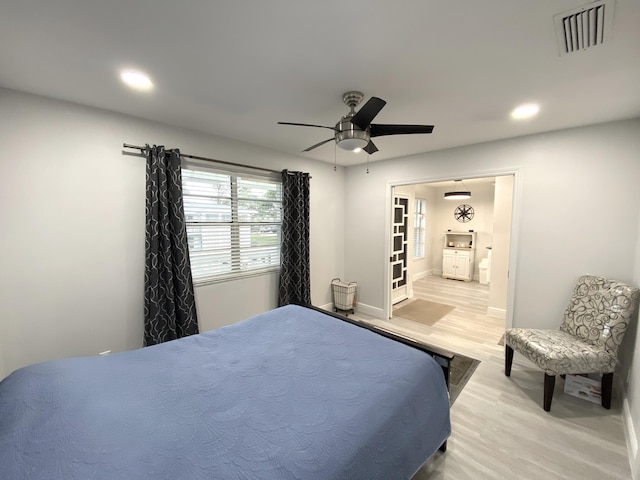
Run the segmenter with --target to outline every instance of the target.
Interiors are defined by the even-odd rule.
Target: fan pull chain
[[[369,163],[370,155],[371,154],[367,153],[367,164],[366,173],[369,174]]]
[[[338,143],[334,142],[334,171],[337,171],[337,144]]]

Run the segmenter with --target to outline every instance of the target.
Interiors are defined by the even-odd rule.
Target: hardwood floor
[[[611,411],[563,393],[564,381],[558,378],[550,413],[542,409],[543,373],[521,356],[515,355],[511,377],[504,376],[504,347],[498,344],[504,331],[504,320],[486,316],[489,288],[474,282],[468,283],[434,277],[414,282],[414,297],[456,306],[454,310],[431,327],[397,317],[384,321],[356,313],[354,317],[480,360],[480,364],[451,409],[452,432],[446,453],[436,452],[417,473],[412,480],[443,479],[545,479],[614,479],[627,480],[631,478],[621,416],[621,401],[615,390]]]

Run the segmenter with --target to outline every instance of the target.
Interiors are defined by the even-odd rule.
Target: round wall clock
[[[472,219],[474,215],[474,211],[471,206],[466,204],[462,204],[457,207],[454,212],[454,218],[460,222],[466,223]]]

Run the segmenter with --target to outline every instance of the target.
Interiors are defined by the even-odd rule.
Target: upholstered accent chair
[[[505,375],[510,377],[514,351],[518,351],[544,371],[544,392],[543,407],[545,411],[550,411],[556,375],[602,373],[601,388],[601,402],[603,407],[609,409],[611,405],[613,374],[618,363],[618,351],[629,323],[637,317],[636,307],[638,303],[639,289],[624,283],[592,275],[585,275],[579,278],[570,302],[564,313],[564,318],[558,330],[512,328],[505,332]]]

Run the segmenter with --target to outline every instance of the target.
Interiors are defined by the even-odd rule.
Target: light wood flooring
[[[510,378],[504,375],[504,347],[498,344],[504,332],[504,320],[486,316],[489,288],[474,282],[468,283],[434,277],[414,282],[414,297],[456,306],[454,310],[431,327],[397,317],[384,321],[356,313],[353,317],[480,360],[480,364],[451,409],[452,432],[446,453],[437,452],[419,471],[412,480],[443,479],[516,479],[521,480],[550,479],[631,479],[621,416],[621,401],[615,390],[611,410],[565,394],[563,380],[557,379],[551,412],[542,410],[543,373],[527,360],[516,354]],[[410,299],[395,306],[401,306]]]

